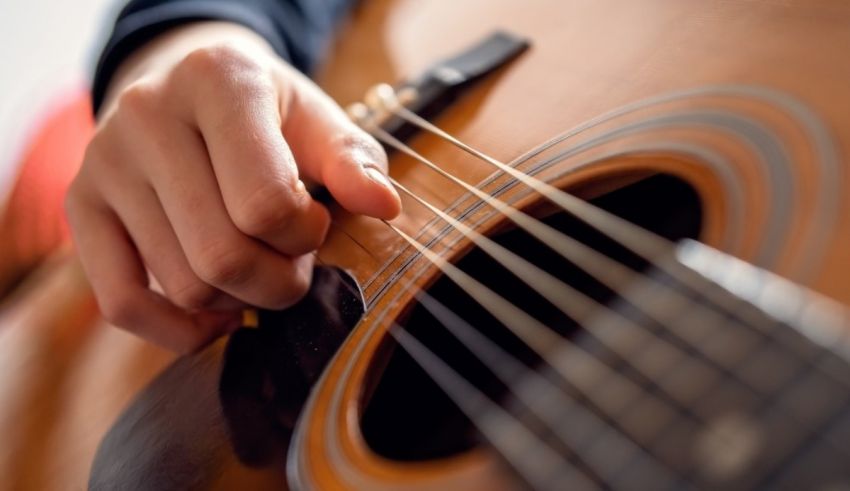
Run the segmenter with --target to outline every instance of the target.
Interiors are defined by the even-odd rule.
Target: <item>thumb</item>
[[[384,219],[392,219],[401,212],[401,202],[398,194],[387,178],[387,158],[383,149],[374,138],[352,122],[341,108],[314,84],[300,74],[287,70],[285,83],[289,86],[288,97],[281,97],[282,130],[294,156],[300,172],[303,176],[324,185],[339,204],[352,213],[363,214]]]

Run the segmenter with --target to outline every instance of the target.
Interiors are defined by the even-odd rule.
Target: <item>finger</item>
[[[208,76],[206,83],[193,85],[193,116],[203,136],[227,211],[237,228],[245,234],[259,238],[284,254],[300,255],[317,249],[326,235],[330,219],[327,210],[312,198],[299,178],[297,166],[290,150],[281,133],[276,89],[270,77],[241,54],[227,48],[201,52],[194,64],[221,65]],[[212,100],[222,100],[221,104],[208,102]]]
[[[176,305],[190,311],[205,310],[241,310],[246,304],[204,282],[194,273],[166,216],[153,190],[149,186],[136,183],[121,183],[121,176],[103,173],[99,177],[102,184],[100,188],[123,224],[140,254],[143,261],[161,287],[167,297]],[[105,178],[108,182],[102,183]]]
[[[281,99],[281,112],[284,116],[283,131],[302,172],[308,177],[325,185],[337,201],[349,211],[385,219],[392,219],[401,212],[401,201],[396,191],[386,178],[387,158],[383,149],[376,140],[352,122],[340,107],[314,84],[300,74],[293,73],[287,75],[291,88],[290,97]]]
[[[217,337],[233,330],[239,325],[239,318],[231,314],[213,313],[187,314],[156,293],[148,289],[146,273],[134,247],[117,217],[102,205],[92,203],[80,197],[90,193],[74,192],[73,187],[67,203],[68,216],[72,226],[74,240],[83,266],[90,281],[102,313],[108,322],[127,329],[148,340],[164,347],[183,353],[194,351]]]
[[[310,281],[313,261],[312,255],[292,257],[283,255],[260,242],[245,235],[234,225],[217,190],[217,183],[203,142],[198,134],[189,127],[178,122],[174,122],[165,129],[174,144],[153,151],[152,157],[162,164],[150,166],[152,183],[166,216],[193,271],[201,280],[247,303],[266,308],[284,308],[296,302],[306,293]]]

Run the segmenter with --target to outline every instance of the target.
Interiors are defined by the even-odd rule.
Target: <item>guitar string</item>
[[[375,256],[373,255],[372,255],[370,251],[367,250],[369,249],[366,249],[363,245],[358,242],[357,243],[359,247],[360,245],[360,247],[370,253],[370,256],[371,254],[373,258]],[[410,195],[415,197],[416,196],[411,193],[409,193],[408,190],[405,189],[405,192],[408,192]],[[347,235],[351,238],[350,234],[345,234]],[[421,204],[425,204],[424,202]],[[467,345],[469,344],[467,343],[466,343]],[[396,184],[398,185],[397,182]]]
[[[622,330],[645,331],[652,340],[656,355],[670,357],[674,352],[676,357],[688,356],[686,352],[663,338],[643,324],[634,321],[626,315],[608,307],[555,277],[521,257],[442,211],[414,193],[405,186],[390,178],[391,182],[399,189],[448,223],[497,262],[523,281],[527,285],[579,325],[584,327],[586,332],[597,339],[605,348],[620,359],[622,363],[633,368],[651,383],[688,408],[689,398],[671,388],[658,383],[657,374],[652,368],[642,364],[629,362],[634,358],[634,338],[622,337]],[[603,313],[608,321],[616,323],[619,331],[591,329],[591,317]],[[693,360],[702,367],[710,369],[705,362]],[[759,388],[751,387],[757,393]],[[644,340],[643,345],[650,341]],[[624,340],[630,343],[624,344]]]
[[[518,387],[513,387],[509,386],[508,389],[512,391],[515,394],[522,394],[522,386]],[[484,362],[487,367],[495,373],[498,371],[498,365],[494,366],[492,362],[488,364],[489,363]],[[467,342],[463,343],[475,353],[481,350],[476,350],[476,346],[472,346]],[[638,438],[634,440],[640,444],[640,439]],[[609,419],[613,419],[614,415],[609,415]],[[345,282],[346,286],[350,287],[347,282]],[[539,410],[535,412],[538,412],[541,408],[533,408]],[[632,434],[630,438],[634,438],[634,434]],[[448,327],[448,325],[444,322],[442,323]],[[343,230],[345,230],[341,227],[337,227]],[[570,442],[566,441],[565,444],[567,444]],[[563,435],[558,435],[561,436],[563,439]],[[559,405],[560,408],[563,405]],[[456,336],[458,334],[455,332]],[[550,396],[553,394],[549,394]]]
[[[690,269],[674,261],[657,261],[659,257],[669,256],[673,244],[652,233],[511,167],[467,145],[400,105],[391,92],[392,88],[387,86],[385,93],[373,97],[390,113],[439,137],[511,175],[562,208],[656,266],[663,272],[705,297],[722,310],[711,309],[665,284],[659,283],[673,301],[666,304],[670,308],[664,309],[662,303],[651,303],[647,306],[655,309],[646,313],[662,326],[665,322],[675,324],[681,321],[682,313],[708,324],[710,320],[719,321],[723,311],[741,321],[740,325],[751,328],[773,341],[778,339],[791,353],[828,376],[850,387],[850,381],[843,379],[823,365],[808,351],[804,351],[796,340],[785,335],[773,336],[779,323],[768,320],[756,309]],[[634,289],[625,294],[620,291],[620,286],[637,276],[635,272],[601,254],[554,230],[545,230],[547,226],[492,197],[441,169],[370,121],[367,111],[350,111],[354,120],[379,140],[411,157],[471,192],[504,214],[516,224],[587,271],[636,307]],[[682,340],[711,360],[712,356],[693,340]],[[730,373],[736,367],[725,367],[720,360],[715,360]],[[672,335],[680,334],[671,330]]]
[[[696,394],[686,388],[684,393],[680,395],[674,390],[668,390],[669,383],[676,388],[677,382],[675,377],[665,376],[652,361],[644,357],[637,358],[644,361],[650,365],[645,371],[640,364],[635,364],[641,373],[654,385],[665,390],[684,404],[686,408],[694,407],[693,402],[698,398],[706,397],[710,394],[717,395],[721,391],[735,390],[735,386],[731,386],[723,380],[732,380],[752,390],[761,397],[778,395],[776,386],[770,381],[762,377],[745,377],[739,374],[736,368],[736,363],[726,362],[723,354],[717,351],[712,351],[709,347],[709,343],[701,343],[704,335],[712,332],[711,327],[723,326],[726,322],[716,311],[705,309],[702,305],[688,306],[683,304],[689,303],[694,304],[691,300],[678,294],[665,299],[661,291],[653,297],[664,299],[669,304],[671,300],[678,301],[680,307],[672,312],[687,312],[691,314],[687,322],[687,329],[680,329],[676,330],[664,325],[665,321],[675,325],[684,319],[680,315],[678,319],[662,315],[665,309],[646,309],[646,305],[653,306],[658,304],[642,295],[647,301],[640,301],[641,289],[630,289],[624,294],[621,288],[609,283],[613,290],[634,305],[645,310],[661,327],[666,329],[701,354],[719,368],[723,376],[713,376],[712,380],[704,384],[704,389]],[[493,256],[493,247],[485,247],[486,238],[473,231],[397,182],[393,180],[393,184],[455,228],[486,252]],[[557,305],[558,303],[552,296],[543,294],[557,289],[556,281],[546,274],[539,271],[529,274],[518,274],[517,268],[508,268],[551,302]],[[506,215],[521,216],[525,221],[544,228],[548,226],[492,197],[485,195],[489,199],[484,201],[492,203],[497,202],[502,205],[499,209],[504,210]],[[700,361],[689,354],[664,342],[665,348],[673,348],[678,356],[681,366],[682,360],[688,359],[689,364],[688,368],[692,370],[699,370]],[[617,312],[603,309],[610,319],[620,327],[625,323],[628,327],[647,328],[642,324],[636,324],[625,318]],[[568,311],[562,303],[559,307],[566,314],[583,326],[588,333],[597,334],[596,330],[590,328],[588,322]],[[827,366],[815,364],[813,360],[800,357],[811,367],[815,367],[834,378],[838,375],[833,371],[827,370]],[[611,263],[625,270],[633,277],[638,275],[618,263],[590,249],[587,255],[594,253],[602,257],[604,262]],[[677,293],[664,283],[658,282],[653,287],[661,290],[665,293]],[[628,363],[628,353],[624,354],[622,350],[628,350],[627,345],[621,345],[621,350],[614,350],[619,357]],[[615,334],[613,339],[604,340],[599,336],[595,336],[609,346],[617,340],[625,341],[622,337]],[[789,414],[792,420],[803,425],[809,423],[795,414]],[[395,143],[401,145],[397,140],[387,139],[385,132],[377,135],[387,143]],[[748,363],[748,356],[740,356],[735,361],[739,364]],[[763,344],[751,351],[760,353],[770,346]],[[549,227],[550,235],[564,235]],[[546,283],[542,288],[535,288],[535,281]],[[662,357],[670,360],[669,356],[665,357],[656,350],[654,358]],[[502,265],[507,267],[506,261],[499,261]],[[726,329],[734,329],[735,326],[725,326]],[[646,329],[657,338],[658,334]],[[602,332],[614,333],[613,329]],[[658,350],[659,344],[652,347]],[[588,309],[580,307],[579,311]],[[671,361],[668,366],[676,364]],[[621,330],[616,334],[621,334]],[[611,316],[612,312],[616,315]]]
[[[641,465],[647,469],[651,469],[656,477],[669,482],[674,480],[675,471],[666,467],[662,461],[641,447],[641,443],[634,433],[617,422],[615,412],[609,410],[606,416],[613,423],[607,423],[589,410],[584,408],[560,387],[539,373],[527,368],[517,359],[505,351],[436,299],[409,280],[405,280],[401,287],[417,296],[422,306],[430,313],[492,372],[504,383],[508,392],[519,400],[553,431],[558,440],[570,449],[573,457],[582,461],[603,481],[610,482],[612,477],[605,478],[605,474],[611,474],[611,463],[606,459],[591,463],[579,456],[578,451],[583,442],[576,438],[579,432],[572,431],[564,425],[563,415],[569,412],[573,424],[580,418],[580,427],[585,430],[590,426],[614,429],[606,434],[617,441],[608,443],[618,446],[642,461]],[[464,377],[455,372],[434,380],[453,399],[462,396],[444,386],[448,382],[446,378]],[[522,419],[508,412],[507,408],[499,407],[504,414],[499,417],[511,417],[516,420],[511,425],[523,423]],[[350,283],[344,280],[337,269],[333,272],[340,276],[343,285],[354,294],[359,294]],[[432,358],[438,356],[419,342],[418,352],[427,351]],[[465,414],[479,427],[476,415],[464,410]],[[465,379],[460,382],[450,381],[454,385],[472,386]],[[314,256],[321,265],[327,265],[315,251]],[[394,323],[393,329],[404,330],[403,326]],[[553,397],[556,401],[540,401],[545,397]],[[418,364],[421,358],[409,353]],[[580,388],[578,394],[590,399]],[[596,430],[593,434],[600,435],[606,430]],[[334,224],[338,229],[345,230],[340,225]],[[484,396],[479,393],[476,398]],[[431,375],[430,371],[423,367]]]
[[[577,489],[600,489],[597,485],[580,473],[564,474],[573,466],[542,439],[527,428],[520,419],[485,395],[407,332],[400,334],[392,331],[404,329],[394,323],[388,330],[398,343],[447,395],[512,467],[529,483],[534,483],[536,489],[554,489],[542,475],[551,475],[554,469],[558,469],[555,482],[577,482]],[[341,274],[337,269],[333,267],[332,271],[340,278],[341,283],[355,296],[361,295]],[[324,266],[328,266],[316,252],[312,252],[315,260]],[[518,446],[517,438],[521,440]]]
[[[561,388],[538,373],[523,367],[525,366],[467,323],[423,290],[419,290],[416,294],[422,296],[423,307],[430,312],[463,344],[481,360],[484,365],[505,383],[508,393],[512,394],[520,400],[551,428],[564,444],[575,446],[577,442],[570,441],[575,434],[567,431],[563,424],[558,422],[556,414],[551,412],[554,406],[537,404],[525,384],[514,383],[517,379],[532,380],[532,391],[535,387],[539,395],[544,394],[557,399],[558,416],[562,414],[561,410],[569,405],[582,412],[582,420],[588,425],[604,425],[608,428],[617,427],[610,435],[618,440],[617,444],[626,447],[629,452],[643,454],[643,460],[652,459],[658,460],[658,464],[646,463],[658,469],[657,474],[670,475],[670,470],[662,469],[663,463],[641,447],[640,438],[635,436],[635,431],[619,425],[616,420],[616,411],[611,408],[598,408],[612,423],[607,423],[599,419],[592,411],[584,409]],[[414,283],[406,279],[403,288],[407,291],[414,292]],[[354,294],[359,294],[344,278],[342,284]],[[327,264],[314,252],[317,261],[323,265]],[[578,393],[587,399],[591,399],[578,388]],[[344,232],[344,227],[334,224],[337,229]],[[458,322],[463,325],[452,325]],[[333,270],[339,276],[339,271]],[[603,468],[611,467],[606,464]]]
[[[544,387],[540,388],[539,374],[524,368],[524,372],[532,377],[531,388],[526,384],[511,383],[506,374],[511,373],[506,371],[512,366],[522,366],[519,362],[506,353],[502,351],[504,356],[493,358],[493,349],[500,350],[495,344],[456,315],[420,289],[419,296],[420,304],[430,312],[454,335],[494,373],[504,382],[509,392],[519,399],[524,405],[530,409],[554,431],[556,436],[570,449],[572,455],[586,464],[588,456],[592,457],[594,453],[585,452],[580,459],[576,450],[578,450],[575,440],[571,441],[567,438],[562,428],[547,410],[553,407],[550,400],[544,405],[536,404],[527,391],[537,389],[538,397],[542,394],[558,399],[556,404],[559,409],[558,414],[563,415],[562,409],[570,402],[567,395],[557,389],[553,390],[553,385],[544,380]],[[466,387],[471,387],[467,380],[452,380],[446,382],[446,378],[458,377],[463,378],[458,374],[450,370],[448,374],[444,374],[434,379],[453,400],[458,397],[468,397],[479,398],[483,396],[479,393],[471,395],[457,394],[457,390],[446,387],[447,382],[455,386],[460,385]],[[662,462],[651,454],[638,447],[641,452],[641,467],[655,467],[658,472],[658,466],[652,460],[663,466]],[[428,363],[422,361],[422,356],[409,352],[409,343],[403,346],[418,364]],[[506,450],[497,448],[513,466],[520,465],[511,459],[511,454]],[[479,429],[482,423],[475,415],[465,412]],[[497,408],[500,418],[512,416],[501,406]],[[654,477],[669,479],[669,473],[665,474],[666,470],[662,468]],[[465,325],[456,325],[452,326],[453,322],[445,320],[447,315],[459,320]],[[522,418],[515,418],[515,421],[509,421],[510,425],[522,424]],[[434,378],[433,368],[422,366]],[[412,290],[413,283],[408,280],[405,289]],[[628,446],[629,440],[620,439],[619,444]],[[417,342],[419,351],[429,350]],[[616,438],[616,431],[624,431],[619,429],[608,433]],[[434,359],[437,355],[430,351],[429,356]],[[521,428],[522,433],[527,433],[527,428]],[[347,282],[343,282],[348,288],[353,289]],[[603,468],[611,467],[607,461]],[[442,315],[435,310],[442,308]],[[635,438],[625,433],[626,438]],[[587,413],[591,418],[592,422],[593,413]],[[663,426],[669,430],[670,426],[666,424]],[[640,444],[639,439],[635,439],[636,443]],[[403,329],[400,325],[395,329]],[[614,419],[610,414],[608,419]],[[575,413],[570,417],[575,418]],[[489,401],[491,405],[496,403]],[[491,438],[497,437],[491,434]],[[608,424],[609,428],[614,425]],[[600,478],[605,479],[603,474]],[[546,417],[547,413],[551,416]],[[491,427],[490,431],[495,430]]]
[[[626,365],[635,368],[646,380],[671,396],[687,411],[694,407],[693,392],[689,389],[680,392],[674,379],[663,376],[663,369],[658,368],[655,359],[677,360],[680,364],[687,359],[691,370],[712,369],[686,352],[671,344],[646,327],[615,310],[607,307],[554,277],[439,209],[391,177],[391,182],[400,190],[452,226],[502,266],[509,270],[535,291],[584,328],[584,331],[597,339]],[[770,382],[766,389],[727,370],[723,370],[725,376],[737,381],[763,398],[780,395]],[[722,396],[722,392],[734,389],[723,383],[723,376],[716,376],[705,383],[699,397],[705,397],[710,394],[714,397]],[[616,325],[616,329],[594,329],[591,313],[602,314],[610,325]],[[649,342],[645,340],[638,342],[632,337],[624,336],[624,329],[635,331],[646,330],[653,339]],[[633,363],[636,344],[646,351],[652,351],[652,360],[646,357],[640,357]],[[792,420],[804,425],[812,422],[800,419],[796,414],[789,414]],[[657,292],[654,297],[662,297]],[[671,361],[667,366],[676,364]],[[604,336],[605,332],[612,336]],[[641,360],[649,365],[641,364]]]
[[[624,285],[634,284],[640,279],[652,279],[645,275],[640,275],[621,264],[500,200],[489,195],[449,174],[381,129],[370,127],[371,131],[380,141],[409,155],[425,165],[473,193],[501,213],[518,226],[585,271],[615,293],[643,311],[649,318],[686,346],[698,352],[726,375],[746,385],[753,385],[742,380],[714,353],[708,350],[693,337],[701,334],[699,329],[690,329],[683,332],[667,327],[680,323],[684,314],[700,319],[700,326],[705,327],[721,324],[721,320],[716,312],[708,309],[663,284],[658,283],[671,297],[667,303],[642,301],[636,295],[636,290],[629,289],[624,291]],[[437,208],[430,204],[429,209],[446,219]],[[649,332],[658,337],[657,333],[647,328]]]
[[[532,316],[472,277],[392,224],[384,222],[416,249],[503,325],[534,351],[541,359],[602,412],[613,418],[621,408],[612,406],[611,401],[598,391],[604,379],[605,390],[619,394],[643,394],[642,404],[653,405],[653,412],[659,419],[671,423],[683,415],[695,420],[692,414],[678,411],[676,406],[665,401],[633,380],[617,372],[602,361],[555,332]]]
[[[540,475],[551,475],[554,469],[559,469],[555,483],[576,482],[580,489],[599,489],[599,486],[579,472],[565,475],[565,471],[572,470],[573,465],[565,459],[547,443],[525,425],[523,420],[485,395],[398,324],[393,323],[387,331],[398,343],[447,395],[512,467],[529,483],[535,483],[535,489],[553,489],[549,479],[543,479]],[[351,293],[359,296],[359,292],[335,269],[331,269]],[[319,256],[317,252],[313,252],[314,259],[324,266],[328,266]],[[491,371],[497,368],[482,361]],[[408,280],[406,289],[414,284]],[[514,390],[512,386],[507,386],[508,391]],[[522,440],[519,446],[515,438]],[[512,359],[507,362],[520,363]]]
[[[522,172],[466,144],[403,106],[396,96],[394,89],[387,84],[381,84],[372,90],[368,96],[372,107],[378,107],[425,131],[434,135],[467,153],[509,175],[568,212],[651,263],[671,253],[672,245],[666,239],[603,210],[530,175]],[[764,329],[764,319],[760,316],[754,315],[750,310],[740,308],[737,298],[718,294],[718,289],[708,287],[715,286],[696,272],[677,263],[663,264],[663,271],[696,292],[704,294],[719,306],[751,323],[754,328]]]
[[[601,489],[598,485],[589,479],[506,410],[491,400],[410,334],[393,323],[388,330],[398,343],[437,384],[473,423],[484,436],[523,478],[536,489],[547,490],[560,490],[566,482],[573,489]]]
[[[463,343],[468,347],[474,351],[472,352],[478,353],[478,351],[476,351],[475,346],[470,346],[468,342],[467,343]],[[513,389],[515,394],[520,394],[522,393],[521,389],[523,388],[521,387],[520,386],[519,390],[509,387],[509,389]],[[350,237],[351,237],[351,235],[347,233],[343,227],[336,227],[340,230],[346,235]],[[499,367],[499,365],[494,366],[491,362],[488,366],[488,368],[490,368],[492,370]],[[359,243],[357,244],[364,248],[365,251],[374,257],[374,255],[372,255],[370,251],[369,251],[364,247],[360,244]],[[402,187],[404,192],[412,195],[408,189]],[[443,320],[443,324],[447,326],[448,329],[448,324],[446,324]],[[533,408],[534,410],[538,410],[542,408]],[[457,332],[453,331],[452,332],[457,336]],[[563,406],[562,404],[558,406]],[[432,309],[427,309],[430,310],[434,310]],[[337,224],[333,224],[334,226]],[[536,413],[539,411],[535,411]],[[397,185],[399,184],[397,183],[396,183]],[[416,196],[414,195],[413,195],[414,197]],[[426,203],[421,203],[424,204]]]
[[[602,436],[612,425],[581,405],[554,382],[538,372],[530,369],[450,309],[422,289],[415,294],[421,306],[426,310],[501,380],[510,393],[551,429],[570,450],[573,456],[586,464],[596,475],[610,485],[615,478],[610,460],[603,458],[597,460],[593,457],[603,457],[597,452],[587,452],[580,454],[581,447],[593,445],[588,440],[588,435]],[[616,440],[608,444],[617,448],[613,453],[631,455],[643,461],[644,467],[659,478],[669,482],[675,481],[675,472],[654,456],[630,439],[625,433],[621,436],[617,430],[606,433]],[[416,285],[411,281],[406,281],[405,291],[413,291]]]

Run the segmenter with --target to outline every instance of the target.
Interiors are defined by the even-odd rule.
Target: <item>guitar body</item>
[[[433,122],[462,141],[522,171],[583,198],[598,200],[625,188],[654,199],[641,215],[646,224],[678,208],[691,210],[686,226],[672,227],[671,239],[689,236],[848,305],[850,299],[850,208],[846,198],[850,180],[850,83],[850,6],[840,1],[677,2],[661,0],[631,2],[470,0],[465,2],[365,1],[342,31],[318,81],[342,105],[361,100],[370,85],[413,77],[434,63],[500,28],[529,39],[531,49],[463,94]],[[359,286],[366,311],[325,367],[304,379],[316,382],[297,423],[284,410],[272,409],[270,428],[295,426],[294,433],[258,429],[289,448],[250,457],[233,448],[232,406],[221,410],[221,373],[227,371],[229,340],[220,340],[202,353],[180,360],[101,322],[82,273],[70,252],[59,253],[4,303],[0,319],[0,402],[0,473],[12,489],[79,488],[90,482],[105,489],[125,483],[131,488],[279,488],[289,483],[305,489],[514,489],[520,482],[495,452],[474,437],[415,437],[407,448],[389,433],[411,431],[381,428],[381,421],[408,406],[394,405],[389,378],[401,363],[387,328],[411,317],[416,302],[408,281],[424,289],[438,282],[440,269],[382,222],[337,211],[329,240],[319,253],[320,261],[347,270]],[[539,217],[554,216],[548,202],[507,174],[429,134],[417,134],[409,142],[414,149],[450,173],[505,202]],[[509,228],[504,216],[411,158],[396,152],[390,158],[391,175],[411,190],[483,234],[496,234]],[[392,223],[441,255],[455,262],[473,250],[469,238],[408,198],[401,218]],[[407,426],[440,429],[441,417],[411,412]],[[443,422],[467,436],[471,425],[457,416]],[[660,174],[673,184],[634,188]],[[628,211],[642,208],[641,201],[619,206]],[[383,408],[369,409],[373,397]]]

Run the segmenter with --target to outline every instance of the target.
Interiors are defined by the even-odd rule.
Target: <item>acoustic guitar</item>
[[[246,313],[245,328],[191,356],[178,358],[102,323],[76,260],[61,250],[4,303],[0,336],[0,476],[6,489],[470,489],[850,489],[850,317],[850,209],[848,205],[850,138],[850,5],[838,0],[644,2],[470,0],[463,2],[381,0],[362,3],[341,33],[318,80],[390,152],[390,173],[404,200],[404,214],[390,223],[350,214],[332,205],[334,221],[327,243],[318,251],[312,291],[300,304],[283,312]]]

